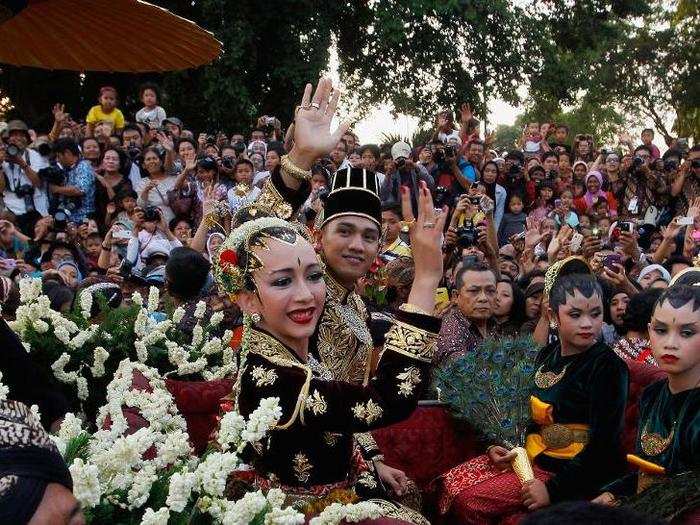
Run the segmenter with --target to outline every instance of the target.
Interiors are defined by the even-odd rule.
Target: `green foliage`
[[[498,125],[495,131],[495,137],[493,145],[493,148],[500,152],[505,151],[509,151],[515,148],[518,141],[522,133],[522,127],[515,124],[511,126],[507,125]]]
[[[87,432],[83,432],[68,442],[66,446],[66,450],[63,456],[66,464],[71,465],[76,458],[86,459],[87,451],[90,436]]]
[[[435,371],[435,386],[441,390],[441,399],[447,403],[458,418],[465,419],[491,441],[503,443],[511,447],[524,444],[526,429],[530,421],[529,400],[537,348],[531,336],[509,339],[486,339],[473,350]]]

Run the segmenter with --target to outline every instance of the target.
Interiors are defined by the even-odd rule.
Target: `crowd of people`
[[[371,497],[400,497],[410,490],[406,474],[383,463],[383,455],[367,432],[408,417],[429,381],[430,367],[462,357],[487,339],[531,334],[542,349],[535,374],[533,421],[540,425],[577,426],[563,448],[544,444],[533,457],[536,478],[521,489],[507,469],[514,456],[500,444],[445,474],[441,512],[462,523],[483,523],[565,501],[586,499],[609,505],[638,488],[627,478],[619,444],[629,382],[626,361],[663,369],[668,383],[651,388],[643,399],[640,462],[658,462],[668,475],[699,466],[700,289],[682,285],[700,252],[700,146],[670,139],[662,155],[649,128],[637,140],[622,132],[614,146],[605,146],[588,134],[571,135],[565,123],[528,122],[519,141],[506,151],[493,150],[492,136],[480,137],[480,125],[468,104],[437,114],[433,136],[426,144],[363,144],[346,122],[333,132],[328,129],[340,96],[324,78],[314,92],[309,85],[286,130],[276,116],[261,115],[252,129],[193,130],[159,104],[159,87],[147,83],[138,91],[144,107],[134,115],[121,114],[116,89],[106,86],[85,118],[73,118],[61,103],[53,107],[54,125],[47,133],[17,119],[2,124],[1,160],[0,257],[2,315],[9,321],[19,304],[19,280],[26,276],[40,278],[53,310],[67,312],[78,305],[80,291],[97,283],[116,283],[125,302],[131,291],[159,287],[192,315],[198,300],[205,299],[209,314],[223,312],[225,327],[253,327],[237,400],[246,416],[268,395],[280,396],[285,436],[256,457],[255,468],[289,486],[324,486],[346,478],[354,458],[335,452],[351,448],[354,435],[386,492],[367,491]],[[421,516],[396,503],[386,514],[421,524]],[[340,448],[327,451],[327,433],[335,433]],[[390,389],[397,377],[402,383],[398,394]],[[300,417],[297,399],[308,396]],[[377,358],[376,348],[394,349]],[[267,382],[254,372],[268,369]],[[576,272],[560,272],[574,261]]]

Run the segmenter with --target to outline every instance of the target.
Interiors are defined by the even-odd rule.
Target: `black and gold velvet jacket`
[[[429,378],[429,368],[435,349],[439,321],[435,318],[402,312],[388,333],[383,353],[375,375],[364,385],[322,378],[312,366],[300,360],[294,352],[265,332],[253,329],[249,343],[249,352],[241,377],[237,403],[240,413],[247,418],[263,398],[278,397],[283,416],[262,444],[251,452],[250,460],[259,474],[285,485],[303,488],[348,481],[352,470],[354,433],[365,432],[403,420],[411,414]]]

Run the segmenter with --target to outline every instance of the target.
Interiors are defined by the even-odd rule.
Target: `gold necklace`
[[[640,442],[641,448],[645,455],[650,456],[656,456],[664,452],[672,442],[674,437],[676,421],[673,422],[671,430],[668,436],[664,438],[658,433],[648,433],[648,419],[640,436]]]
[[[543,365],[540,366],[536,372],[534,377],[534,381],[537,387],[544,389],[550,388],[559,382],[564,376],[568,368],[569,364],[567,364],[560,373],[548,372],[542,372]]]

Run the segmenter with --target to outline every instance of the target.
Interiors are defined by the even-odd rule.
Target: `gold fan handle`
[[[521,483],[522,484],[535,479],[534,472],[526,450],[521,447],[516,447],[511,450],[516,453],[516,456],[511,463],[513,470]]]

